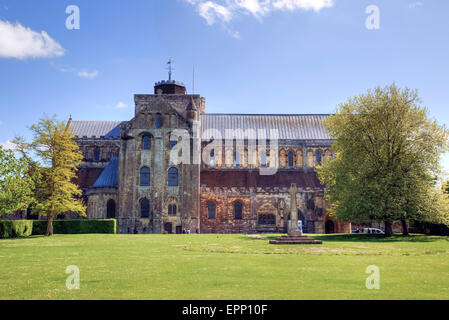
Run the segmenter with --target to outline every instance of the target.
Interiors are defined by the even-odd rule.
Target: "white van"
[[[383,234],[385,233],[381,230],[376,228],[363,228],[362,231],[362,233],[373,234]]]

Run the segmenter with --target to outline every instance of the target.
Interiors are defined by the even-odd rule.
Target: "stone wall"
[[[87,205],[87,219],[98,219],[117,218],[118,213],[117,194],[117,189],[113,188],[101,188],[97,189],[93,189],[89,190],[87,194],[88,198]],[[115,217],[108,217],[108,201],[112,200],[115,208],[114,213]]]
[[[246,233],[269,232],[285,232],[291,211],[290,206],[290,195],[287,187],[281,188],[235,188],[219,187],[213,188],[201,187],[201,233]],[[325,233],[325,221],[327,214],[323,198],[323,194],[321,190],[308,190],[300,189],[297,196],[297,210],[299,216],[303,221],[307,233]],[[235,219],[234,205],[237,200],[243,204],[243,212],[242,219]],[[260,215],[275,215],[274,224],[267,224],[261,223]],[[214,203],[216,207],[216,215],[215,219],[209,219],[208,214],[208,207],[209,203]]]
[[[121,133],[119,163],[119,233],[161,233],[165,232],[174,233],[184,229],[194,232],[199,228],[199,161],[191,159],[191,164],[177,164],[170,161],[170,136],[174,129],[186,129],[191,135],[191,149],[198,145],[200,127],[197,115],[188,119],[188,113],[182,110],[195,100],[199,105],[203,102],[199,96],[175,95],[136,95],[136,116],[129,122],[121,125]],[[140,186],[140,172],[143,167],[150,168],[150,186]],[[168,186],[168,171],[175,168],[178,170],[178,186]],[[150,209],[149,218],[141,217],[141,199],[149,199]],[[150,150],[144,150],[142,146],[142,138],[146,135],[151,137],[151,145]],[[168,207],[174,200],[177,205],[177,215],[168,216]],[[191,152],[191,157],[199,154]],[[161,126],[158,128],[158,116]]]

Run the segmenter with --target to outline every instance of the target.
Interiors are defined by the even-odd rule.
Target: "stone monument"
[[[289,192],[291,198],[290,207],[290,220],[288,226],[288,234],[279,238],[275,240],[270,241],[271,244],[322,244],[322,242],[313,238],[303,235],[301,231],[299,230],[298,225],[297,196],[298,190],[296,184],[292,183]]]

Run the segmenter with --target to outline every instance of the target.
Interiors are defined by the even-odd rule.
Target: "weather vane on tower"
[[[169,81],[173,80],[172,79],[172,72],[174,69],[172,66],[174,62],[174,60],[170,59],[169,59],[168,63],[167,61],[169,73]]]

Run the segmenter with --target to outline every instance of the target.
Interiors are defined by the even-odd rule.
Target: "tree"
[[[0,215],[4,214],[13,213],[20,210],[26,210],[33,201],[34,180],[30,172],[29,164],[26,158],[17,158],[12,150],[4,150],[0,144]]]
[[[448,194],[449,194],[449,181],[445,181],[442,185],[442,189],[443,193]]]
[[[401,220],[407,233],[407,221],[411,219],[415,220],[441,222],[447,221],[447,197],[443,197],[441,189],[437,187],[437,179],[440,174],[440,154],[448,150],[448,132],[444,126],[440,126],[433,120],[429,119],[427,109],[421,106],[417,93],[407,88],[402,90],[393,84],[384,88],[378,87],[352,99],[338,106],[336,114],[328,118],[325,123],[330,135],[335,139],[332,149],[336,157],[317,168],[319,178],[326,187],[326,196],[332,204],[331,213],[341,220],[358,222],[375,221],[385,221],[386,236],[392,236],[392,222]]]
[[[31,126],[30,128],[34,135],[32,143],[28,144],[24,143],[22,138],[16,138],[17,142],[22,141],[21,145],[24,152],[33,152],[40,162],[40,166],[36,169],[39,171],[41,178],[36,190],[36,204],[33,210],[40,214],[47,216],[47,225],[46,236],[53,236],[53,222],[55,217],[59,214],[69,212],[75,212],[84,217],[86,209],[80,197],[82,192],[77,185],[72,182],[77,175],[77,168],[81,163],[83,157],[78,145],[73,139],[73,135],[69,127],[62,122],[57,121],[55,117],[51,118],[41,118],[38,124]]]

